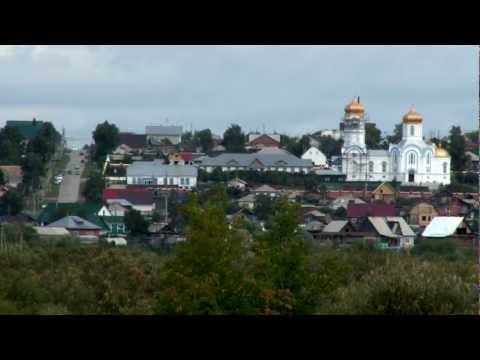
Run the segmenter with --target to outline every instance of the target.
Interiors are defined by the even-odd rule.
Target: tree
[[[327,158],[327,159],[331,159],[332,156],[336,156],[341,154],[341,149],[343,144],[343,140],[341,139],[337,140],[330,136],[323,136],[319,137],[319,139],[320,144],[319,145],[320,152],[321,150]]]
[[[400,142],[402,138],[402,123],[398,124],[396,124],[394,128],[393,135],[390,135],[386,137],[387,142],[390,144],[396,144]]]
[[[6,183],[6,181],[4,173],[1,169],[0,172],[0,185],[5,185]]]
[[[9,191],[3,195],[0,199],[0,210],[3,214],[14,215],[20,213],[23,209],[24,205],[24,201],[23,196],[19,193],[15,191]]]
[[[231,152],[235,153],[240,152],[245,152],[245,142],[246,138],[240,126],[233,123],[224,133],[223,138],[223,144],[225,147],[227,152]]]
[[[102,202],[102,193],[105,186],[105,181],[101,173],[96,171],[91,174],[86,183],[84,190],[83,195],[88,202]]]
[[[124,221],[125,225],[130,232],[132,236],[142,235],[147,233],[149,224],[144,218],[138,210],[132,209],[125,214]]]
[[[119,130],[115,124],[111,124],[107,121],[104,122],[98,125],[93,133],[93,138],[95,142],[95,146],[94,161],[100,162],[104,160],[107,155],[117,148],[120,142],[119,135]]]
[[[20,133],[17,128],[9,127],[4,127],[0,132],[0,162],[6,164],[20,164],[22,154],[25,148],[22,143],[24,140],[23,136]]]
[[[45,165],[43,159],[41,155],[36,153],[27,153],[25,157],[22,159],[21,164],[23,176],[22,179],[23,186],[25,193],[29,193],[39,188],[40,184],[40,177],[45,174]]]
[[[274,202],[272,198],[268,195],[265,195],[261,194],[255,197],[255,206],[253,210],[254,214],[256,215],[258,219],[264,221],[268,219],[269,218],[273,211],[273,206]]]
[[[366,123],[365,126],[365,137],[366,145],[368,149],[378,149],[382,148],[381,139],[382,141],[381,132],[377,127],[376,129],[376,124],[372,123]]]
[[[462,135],[462,131],[460,126],[452,126],[450,131],[448,148],[451,158],[451,166],[453,171],[461,171],[465,170],[468,159],[466,155],[465,140],[464,136]]]
[[[255,313],[254,302],[255,297],[254,284],[247,274],[249,259],[243,236],[235,227],[230,230],[225,220],[224,206],[218,206],[217,199],[222,203],[221,199],[226,197],[218,187],[215,196],[216,200],[211,200],[201,207],[195,194],[190,194],[189,198],[181,210],[186,221],[186,241],[177,246],[174,256],[165,265],[161,277],[159,290],[156,297],[157,301],[155,312],[161,314],[248,314]]]
[[[301,137],[299,141],[292,143],[287,147],[287,151],[298,157],[301,157],[310,147],[310,140],[309,136],[305,135]]]
[[[211,151],[214,146],[214,143],[211,131],[210,129],[205,129],[194,133],[193,141],[196,147],[201,147],[201,151],[205,153],[207,153]]]
[[[274,213],[272,221],[271,230],[258,236],[254,249],[256,259],[255,276],[259,290],[259,312],[266,314],[306,314],[313,312],[318,296],[318,288],[315,284],[317,276],[311,271],[306,246],[302,232],[298,226],[298,219],[301,211],[299,204],[291,204],[285,197],[281,197],[275,203]]]

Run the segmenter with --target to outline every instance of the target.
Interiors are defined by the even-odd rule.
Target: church
[[[450,184],[450,157],[447,151],[439,146],[425,142],[423,136],[423,118],[413,107],[402,118],[402,140],[397,144],[390,144],[388,150],[368,150],[365,143],[365,126],[366,122],[365,109],[359,98],[355,99],[345,107],[345,113],[340,125],[340,130],[344,141],[341,153],[341,170],[346,176],[346,181],[398,181],[403,184],[428,186],[434,188],[441,184]]]

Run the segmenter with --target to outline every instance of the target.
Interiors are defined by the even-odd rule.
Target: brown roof
[[[349,204],[347,211],[347,218],[353,218],[369,216],[378,217],[378,216],[382,217],[389,216],[396,216],[396,212],[394,204],[376,203],[368,203],[364,204]]]
[[[141,148],[146,146],[146,135],[144,134],[139,134],[124,132],[120,132],[119,135],[120,140],[120,144],[124,144],[130,147],[131,148],[136,149]]]

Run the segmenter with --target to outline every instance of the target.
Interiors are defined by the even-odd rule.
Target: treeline
[[[36,190],[40,187],[40,178],[45,175],[48,163],[52,158],[62,137],[50,122],[45,122],[34,138],[28,142],[17,129],[13,127],[5,127],[0,130],[0,164],[5,165],[20,165],[22,169],[23,179],[18,190],[24,194],[28,194]]]
[[[198,174],[198,181],[203,182],[225,182],[238,177],[238,178],[251,183],[262,184],[267,184],[276,186],[297,187],[305,188],[307,190],[314,190],[321,184],[326,184],[325,177],[312,173],[307,174],[299,173],[293,173],[269,171],[262,172],[258,171],[237,171],[223,172],[220,168],[216,168],[210,173],[206,172],[205,170],[199,169]],[[342,180],[342,177],[337,178]]]
[[[165,256],[146,248],[114,248],[105,245],[83,246],[67,241],[54,245],[40,245],[38,239],[22,237],[27,245],[6,251],[0,242],[0,313],[19,314],[390,314],[478,314],[478,297],[475,254],[446,241],[424,242],[409,252],[395,253],[377,250],[361,245],[351,248],[322,248],[305,238],[297,225],[298,206],[283,199],[276,201],[269,231],[263,232],[247,227],[242,217],[238,217],[229,225],[224,221],[227,196],[219,186],[211,190],[205,203],[201,204],[193,194],[181,209],[186,222],[186,241],[176,247],[172,256]],[[1,238],[11,242],[16,238],[17,230]]]

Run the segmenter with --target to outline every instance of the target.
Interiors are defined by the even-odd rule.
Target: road
[[[59,190],[58,202],[61,203],[78,202],[79,198],[79,194],[81,179],[81,175],[84,169],[84,165],[81,161],[83,157],[80,154],[80,150],[70,152],[70,160],[66,168],[64,173],[64,177]],[[80,170],[74,170],[77,166]],[[71,174],[67,173],[71,170]]]

